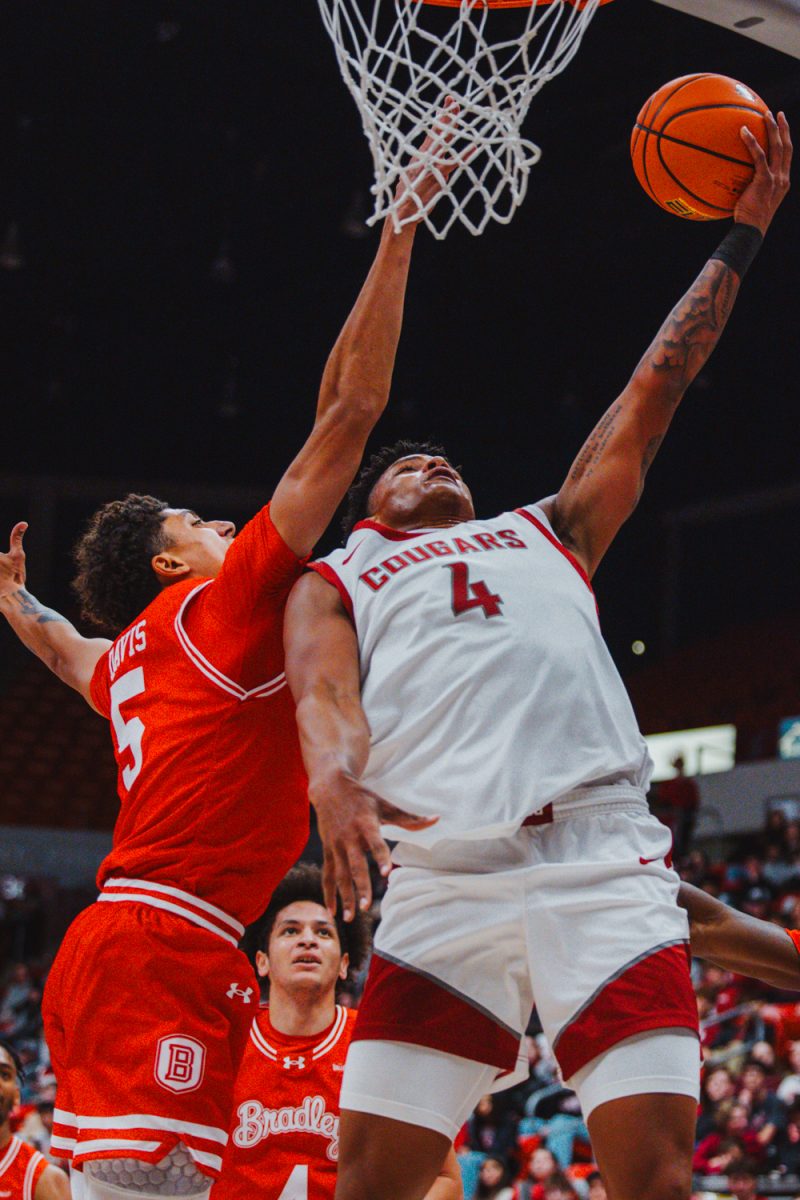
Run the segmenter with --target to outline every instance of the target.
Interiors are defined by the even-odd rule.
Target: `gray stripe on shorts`
[[[595,1000],[603,990],[635,965],[664,949],[679,945],[687,945],[688,941],[684,938],[670,940],[656,946],[636,956],[608,977],[592,994],[568,1020],[558,1033],[551,1045],[554,1052],[562,1035],[582,1014]]]
[[[393,964],[411,972],[417,974],[436,985],[463,1002],[491,1021],[496,1025],[517,1039],[521,1039],[523,1033],[507,1025],[492,1012],[441,979],[433,974],[385,952],[376,948],[374,952],[377,956]]]

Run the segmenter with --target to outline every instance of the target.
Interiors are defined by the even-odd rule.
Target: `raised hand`
[[[26,558],[23,546],[23,538],[28,526],[26,522],[19,522],[13,527],[10,537],[10,547],[7,553],[0,552],[0,599],[10,595],[25,587],[26,577]]]
[[[396,212],[397,219],[406,222],[411,218],[421,219],[432,207],[455,169],[468,160],[469,154],[461,158],[455,157],[449,149],[456,133],[460,108],[454,99],[448,96],[432,130],[412,159],[402,176],[395,193],[395,199],[404,198]]]
[[[742,128],[741,137],[753,160],[755,167],[754,177],[737,202],[733,215],[735,221],[757,227],[763,235],[790,188],[790,172],[793,150],[789,126],[785,114],[780,112],[776,121],[771,114],[767,117],[768,153],[764,152],[756,138],[746,126]]]
[[[382,875],[386,876],[391,868],[390,851],[380,832],[380,824],[386,823],[410,830],[424,830],[437,822],[437,817],[427,818],[405,812],[388,803],[351,777],[340,774],[327,783],[322,793],[317,789],[312,789],[310,796],[317,815],[318,828],[324,851],[323,884],[326,906],[335,912],[337,893],[341,898],[344,918],[347,922],[353,918],[357,904],[362,911],[368,909],[373,901],[367,854],[371,853]]]

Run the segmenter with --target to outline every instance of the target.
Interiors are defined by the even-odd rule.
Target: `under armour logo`
[[[289,1056],[284,1056],[283,1063],[283,1067],[287,1070],[294,1066],[301,1070],[305,1068],[305,1063],[306,1061],[304,1056],[298,1056],[295,1060]]]
[[[227,998],[233,998],[236,996],[242,997],[244,1003],[247,1004],[251,1003],[251,997],[253,993],[253,989],[251,986],[244,989],[239,988],[236,983],[231,983],[230,987],[226,994]]]

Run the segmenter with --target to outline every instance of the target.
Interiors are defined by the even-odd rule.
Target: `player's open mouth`
[[[318,957],[310,956],[301,956],[292,960],[294,965],[321,965],[321,961]]]
[[[427,478],[432,479],[443,478],[455,483],[458,482],[456,475],[451,469],[440,467],[434,469],[428,473]]]

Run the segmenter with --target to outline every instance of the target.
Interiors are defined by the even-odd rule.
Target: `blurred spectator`
[[[786,1105],[791,1105],[800,1094],[800,1041],[795,1040],[789,1043],[787,1054],[787,1058],[791,1073],[785,1076],[778,1086],[776,1093],[779,1099]]]
[[[717,1115],[721,1102],[733,1100],[736,1088],[733,1076],[726,1066],[715,1066],[706,1072],[701,1086],[700,1107],[697,1120],[696,1139],[698,1143],[717,1130]]]
[[[791,1175],[800,1175],[800,1099],[795,1099],[788,1108],[786,1127],[778,1133],[775,1142],[775,1152],[777,1165]]]
[[[542,1200],[579,1200],[578,1195],[569,1179],[564,1174],[559,1172],[552,1175],[546,1180],[543,1187]]]
[[[541,1146],[533,1151],[529,1157],[525,1175],[515,1186],[513,1194],[513,1200],[544,1200],[544,1183],[551,1177],[558,1174],[558,1164],[552,1152],[545,1147]]]
[[[787,858],[781,845],[773,843],[767,847],[761,872],[764,882],[774,891],[778,891],[794,878],[796,868]]]
[[[748,1059],[741,1074],[740,1083],[739,1100],[750,1104],[750,1124],[756,1130],[759,1142],[767,1154],[767,1160],[771,1165],[775,1160],[774,1148],[773,1144],[778,1133],[785,1130],[787,1122],[787,1108],[774,1093],[770,1093],[767,1086],[767,1073],[764,1065],[756,1060]]]
[[[735,1200],[765,1200],[759,1195],[757,1186],[758,1180],[756,1165],[745,1161],[732,1168],[728,1174],[728,1189]]]
[[[752,1125],[747,1105],[726,1099],[719,1106],[717,1113],[717,1129],[700,1142],[695,1151],[693,1169],[703,1174],[727,1174],[731,1165],[745,1157],[764,1158],[764,1151],[757,1132]]]
[[[658,800],[662,810],[662,819],[672,828],[674,851],[675,855],[682,855],[687,852],[693,831],[700,800],[699,791],[695,779],[685,775],[685,759],[679,755],[671,762],[676,774],[673,778],[661,781],[658,787]]]
[[[466,1143],[469,1148],[506,1161],[516,1144],[516,1123],[512,1114],[504,1111],[498,1104],[495,1096],[490,1094],[481,1098],[467,1124]]]
[[[594,1171],[589,1174],[586,1180],[588,1187],[588,1200],[608,1200],[607,1193],[600,1172]]]
[[[474,1195],[475,1200],[511,1200],[514,1191],[510,1185],[510,1173],[507,1164],[500,1158],[489,1156],[481,1163],[478,1174],[478,1180]]]
[[[560,1167],[568,1167],[573,1161],[574,1144],[577,1138],[588,1143],[589,1135],[581,1114],[579,1101],[575,1093],[559,1084],[554,1084],[531,1094],[525,1106],[526,1117],[520,1121],[518,1132],[520,1136],[535,1134],[543,1139],[547,1148],[552,1152]]]

